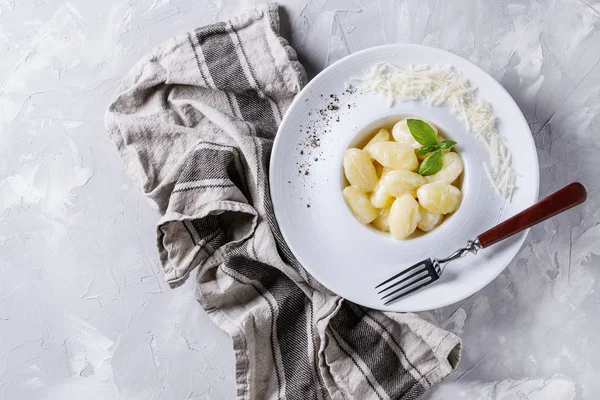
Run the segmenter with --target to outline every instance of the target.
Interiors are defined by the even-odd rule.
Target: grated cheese
[[[451,66],[435,66],[421,65],[413,66],[403,69],[387,63],[377,65],[366,71],[362,77],[353,79],[359,89],[363,92],[373,92],[386,96],[390,107],[397,101],[405,102],[418,100],[433,106],[448,106],[461,122],[465,124],[466,128],[482,141],[487,149],[490,156],[490,168],[484,163],[483,167],[495,190],[507,198],[511,198],[516,186],[516,176],[512,166],[511,156],[497,131],[496,124],[496,119],[492,112],[490,104],[481,99],[476,99],[475,90],[464,77]]]

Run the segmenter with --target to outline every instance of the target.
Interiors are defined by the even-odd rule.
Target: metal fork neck
[[[481,244],[480,244],[478,239],[473,240],[469,240],[466,246],[456,251],[447,257],[437,260],[440,264],[444,264],[454,260],[460,258],[469,253],[477,254],[478,250],[482,248]]]

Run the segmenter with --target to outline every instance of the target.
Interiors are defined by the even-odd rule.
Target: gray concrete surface
[[[0,399],[229,399],[234,397],[233,357],[229,338],[213,325],[194,299],[193,280],[177,290],[170,290],[162,279],[155,246],[154,229],[158,216],[132,184],[103,128],[103,113],[121,78],[138,58],[164,39],[230,16],[258,2],[234,0],[0,0],[0,297]],[[430,399],[597,399],[600,392],[600,294],[600,201],[598,197],[600,158],[600,2],[591,0],[506,1],[380,0],[286,0],[283,29],[299,53],[311,76],[341,57],[363,48],[386,43],[421,43],[447,49],[475,62],[501,82],[516,100],[530,123],[540,161],[541,197],[571,181],[580,179],[589,189],[588,203],[532,230],[523,249],[505,272],[480,292],[465,301],[424,315],[464,337],[464,354],[459,370],[426,397]]]

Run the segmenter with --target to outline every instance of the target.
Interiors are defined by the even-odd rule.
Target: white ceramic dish
[[[527,236],[525,232],[480,252],[449,264],[441,280],[420,291],[385,307],[373,287],[380,282],[414,263],[430,256],[444,257],[489,228],[536,202],[539,188],[539,174],[536,150],[528,125],[517,105],[501,85],[477,66],[454,54],[427,46],[398,44],[371,48],[353,54],[333,64],[312,80],[296,98],[284,117],[274,144],[270,166],[270,184],[275,214],[283,235],[291,250],[307,271],[329,289],[350,301],[372,308],[394,311],[421,311],[442,307],[464,299],[479,290],[496,277],[516,255]],[[457,211],[431,232],[405,241],[394,240],[391,236],[363,225],[353,216],[342,196],[343,178],[341,165],[344,151],[371,133],[373,128],[392,123],[405,116],[419,116],[436,124],[447,138],[458,141],[457,150],[464,160],[463,199]],[[419,103],[396,103],[390,108],[385,98],[376,94],[345,93],[347,82],[373,65],[388,61],[396,66],[450,64],[460,71],[478,91],[478,95],[490,103],[498,121],[498,129],[513,157],[513,166],[517,175],[517,187],[511,202],[495,193],[482,167],[482,163],[489,164],[489,157],[481,142],[468,132],[446,107],[432,107]],[[332,100],[340,109],[326,109]]]

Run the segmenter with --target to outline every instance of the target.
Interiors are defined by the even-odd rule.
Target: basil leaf
[[[421,120],[413,119],[408,119],[407,124],[411,134],[417,142],[424,146],[438,145],[438,141],[437,136],[433,128],[425,122]]]
[[[444,141],[440,144],[440,148],[443,150],[447,150],[451,148],[458,143],[455,141]]]
[[[431,145],[433,146],[425,146],[420,148],[416,153],[416,154],[420,156],[424,156],[429,153],[431,153],[439,149],[440,147],[436,145]]]
[[[418,169],[418,173],[423,176],[427,176],[432,175],[438,172],[442,169],[443,163],[442,153],[441,150],[437,150],[432,154],[427,157],[421,164]]]

